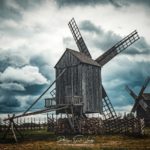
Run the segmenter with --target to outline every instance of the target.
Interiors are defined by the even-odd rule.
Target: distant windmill
[[[144,93],[144,91],[148,85],[150,81],[150,77],[148,77],[145,81],[138,95],[137,95],[127,86],[126,85],[126,89],[133,98],[135,101],[134,105],[131,111],[131,113],[137,112],[135,113],[137,113],[137,117],[140,118],[144,118],[146,123],[149,122],[150,124],[150,93]]]

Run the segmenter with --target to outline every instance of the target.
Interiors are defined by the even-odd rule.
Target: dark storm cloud
[[[125,51],[125,54],[135,55],[142,54],[150,54],[150,46],[146,41],[144,37],[140,37],[140,39],[136,42],[132,45],[134,46],[129,47],[127,51]]]
[[[21,53],[15,52],[11,50],[1,50],[0,55],[0,91],[1,95],[0,100],[0,113],[4,113],[6,112],[8,113],[21,111],[25,110],[24,105],[22,108],[22,101],[24,101],[25,100],[21,98],[23,98],[30,95],[30,97],[29,101],[32,103],[34,99],[33,97],[36,96],[40,95],[43,91],[48,86],[44,79],[48,80],[46,81],[50,80],[51,74],[50,69],[46,67],[48,66],[49,68],[48,64],[45,59],[42,55],[35,56],[31,58],[23,57]],[[29,103],[27,103],[25,107],[29,107]],[[27,74],[27,76],[22,77],[22,75],[24,75]],[[39,106],[43,106],[38,104],[37,108],[39,108]]]
[[[80,30],[88,34],[88,37],[90,37],[90,39],[88,39],[87,43],[89,43],[95,47],[100,49],[101,50],[105,51],[112,47],[113,46],[125,37],[121,37],[113,32],[114,31],[109,31],[107,32],[103,30],[100,26],[96,26],[91,22],[86,20],[86,21],[81,22],[79,26]],[[144,37],[140,37],[140,40],[139,40],[132,45],[126,50],[122,53],[125,54],[133,55],[144,54],[150,54],[150,46],[146,41]]]
[[[85,31],[97,34],[104,34],[104,32],[99,25],[99,27],[98,27],[94,25],[91,21],[87,20],[86,20],[82,22],[81,23],[79,26],[80,29]]]
[[[28,63],[28,62],[27,58],[26,58],[17,52],[13,52],[13,50],[11,49],[6,50],[0,49],[0,57],[1,55],[0,60],[0,72],[2,72],[9,66],[17,67],[21,67],[27,65]]]
[[[89,42],[94,46],[103,50],[106,50],[113,46],[116,42],[117,41],[118,41],[122,38],[111,31],[107,32],[105,32],[100,26],[96,26],[91,22],[87,20],[82,22],[81,23],[79,26],[79,28],[87,33],[88,33],[88,34],[90,38],[91,39],[87,39],[90,40],[86,42],[89,43]]]
[[[82,6],[89,5],[93,6],[98,5],[102,5],[111,4],[117,7],[120,7],[119,3],[116,2],[118,1],[110,0],[56,0],[56,2],[59,7],[72,6]]]
[[[22,20],[22,10],[27,10],[36,8],[36,6],[40,6],[44,1],[45,3],[45,0],[16,0],[12,1],[8,0],[0,0],[0,19],[11,19],[17,21]]]
[[[49,80],[53,80],[53,78],[54,76],[50,67],[50,65],[47,60],[43,55],[34,55],[30,60],[30,64],[34,66],[38,66],[39,67],[39,71]]]
[[[111,99],[114,106],[120,106],[133,105],[134,101],[133,99],[125,89],[126,84],[127,85],[138,95],[139,92],[145,80],[150,74],[150,62],[139,61],[125,60],[121,60],[121,58],[118,62],[119,67],[117,68],[116,69],[112,74],[105,77],[106,73],[108,74],[111,70],[107,68],[107,66],[103,68],[102,73],[102,80],[110,98]],[[113,70],[113,60],[112,62],[108,62],[111,63],[112,70]]]
[[[4,90],[2,94],[2,91],[0,91],[1,94],[0,99],[0,113],[11,113],[15,111],[13,110],[15,110],[21,106],[21,104],[19,100],[17,99],[16,98],[13,93],[9,92],[9,94],[6,92]]]
[[[117,8],[123,7],[124,6],[128,6],[132,4],[137,5],[137,4],[141,5],[141,4],[146,6],[150,6],[150,1],[148,0],[129,0],[123,1],[125,0],[81,0],[83,1],[79,0],[56,0],[56,2],[59,7],[72,6],[86,6],[91,5],[89,6],[104,5],[108,5],[108,4],[112,5]]]
[[[40,95],[38,94],[42,93],[42,91],[48,86],[46,85],[35,85],[37,84],[29,86],[26,87],[26,91],[22,91],[22,93],[21,91],[22,95],[30,95],[34,96],[35,95]]]
[[[15,0],[18,5],[19,3],[19,7],[20,6],[24,9],[31,9],[42,4],[42,3],[46,1],[47,0]]]
[[[20,12],[16,9],[13,7],[7,4],[11,1],[5,0],[0,0],[0,18],[2,19],[6,19],[21,20],[22,19],[22,15],[21,12]]]

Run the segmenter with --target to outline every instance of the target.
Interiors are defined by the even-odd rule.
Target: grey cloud
[[[103,5],[110,4],[115,6],[116,7],[120,7],[120,5],[124,2],[120,1],[119,3],[115,0],[81,0],[83,1],[79,0],[75,0],[77,1],[71,0],[56,0],[56,4],[60,7],[71,6],[79,6],[92,5],[90,6]]]
[[[99,27],[98,27],[94,25],[91,21],[87,20],[84,20],[86,21],[82,21],[79,25],[79,28],[84,31],[93,33],[98,34],[104,34],[104,32],[99,25]]]
[[[121,40],[121,37],[117,35],[111,31],[105,32],[100,26],[96,26],[91,22],[87,20],[82,22],[81,22],[79,27],[80,27],[81,30],[85,31],[88,35],[88,39],[87,43],[92,43],[90,44],[96,47],[101,49],[102,50],[107,50],[113,46],[116,42],[117,41]]]
[[[132,89],[134,90],[137,95],[146,78],[150,75],[150,62],[139,61],[141,62],[135,61],[134,62],[131,60],[124,60],[120,59],[117,63],[118,63],[118,68],[113,69],[113,62],[109,62],[112,69],[107,68],[110,66],[108,66],[104,67],[102,73],[102,80],[104,83],[104,85],[109,96],[112,101],[112,102],[115,107],[120,106],[133,105],[134,101],[133,99],[125,89],[126,84],[127,85]],[[119,83],[114,82],[117,80]],[[112,74],[112,70],[113,72]]]
[[[48,85],[31,85],[26,87],[26,91],[24,91],[23,90],[22,95],[32,95],[32,96],[36,95],[40,95],[43,91]],[[20,94],[21,96],[21,93]]]
[[[104,31],[100,26],[96,26],[91,22],[86,20],[86,21],[81,22],[79,28],[80,26],[80,29],[87,33],[88,37],[87,38],[88,41],[86,42],[89,43],[95,47],[101,50],[105,51],[112,47],[113,46],[123,38],[116,34],[112,31],[107,31],[109,32]],[[140,37],[140,40],[139,40],[132,45],[126,50],[122,53],[125,54],[133,55],[142,54],[150,54],[150,46],[146,41],[144,37]]]
[[[14,51],[10,49],[6,50],[0,49],[0,56],[1,54],[0,61],[0,72],[2,72],[9,66],[18,67],[22,67],[28,64],[29,60],[28,62],[28,58],[27,58],[21,54],[17,52],[14,52]]]
[[[91,5],[89,6],[104,5],[109,5],[109,4],[117,8],[123,7],[124,6],[128,6],[132,4],[137,5],[137,4],[141,5],[141,4],[146,6],[150,6],[150,1],[148,0],[125,0],[127,1],[121,0],[81,0],[83,1],[78,0],[74,1],[75,0],[56,0],[56,4],[60,7],[71,6],[84,6]]]
[[[124,54],[136,55],[140,54],[138,55],[143,54],[147,54],[145,55],[150,54],[150,46],[146,41],[144,37],[140,37],[140,39],[130,47],[129,47],[127,51],[124,52]]]
[[[37,8],[39,8],[42,3],[46,2],[46,0],[12,0],[14,1],[6,0],[0,0],[0,18],[1,20],[6,19],[11,19],[17,21],[21,21],[23,19],[23,15],[22,11],[25,10],[31,10]]]
[[[18,5],[20,6],[24,9],[32,9],[37,6],[39,6],[44,2],[46,2],[46,0],[14,0],[18,3],[16,4],[20,4]]]
[[[54,75],[53,75],[52,71],[55,72],[53,71],[55,70],[51,70],[50,65],[47,59],[41,54],[39,55],[34,55],[30,60],[30,64],[34,66],[38,66],[39,68],[39,72],[45,76],[48,80],[53,80]]]
[[[23,85],[16,83],[1,83],[0,86],[2,89],[10,91],[24,91],[25,89]]]
[[[3,19],[10,19],[17,20],[17,21],[22,19],[22,15],[21,12],[20,12],[12,6],[11,6],[7,4],[11,2],[7,0],[0,0],[0,18]]]
[[[3,94],[5,93],[1,93],[0,100],[0,113],[10,113],[15,112],[16,109],[17,111],[17,107],[18,109],[21,105],[20,101],[16,99],[16,97],[12,94],[7,95],[7,93]]]
[[[48,85],[47,85],[50,79],[53,78],[53,74],[45,57],[41,55],[35,56],[31,57],[33,58],[28,58],[21,53],[18,53],[18,50],[14,50],[8,49],[10,50],[5,50],[1,49],[0,54],[0,96],[1,94],[0,103],[0,113],[2,113],[21,112],[25,110],[25,108],[21,106],[23,101],[24,101],[24,97],[31,95],[30,96],[29,102],[33,102],[35,96],[39,96]],[[44,106],[44,104],[38,103],[36,107],[37,108]],[[25,107],[29,107],[29,103],[27,103]],[[8,94],[9,92],[9,96],[7,96]]]

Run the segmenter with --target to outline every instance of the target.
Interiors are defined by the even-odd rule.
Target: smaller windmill
[[[149,124],[150,122],[150,93],[144,93],[144,92],[148,85],[150,81],[150,77],[148,77],[145,81],[138,95],[137,95],[127,86],[126,85],[126,89],[131,96],[132,96],[135,101],[134,105],[131,111],[131,113],[136,113],[134,112],[138,113],[136,114],[138,118],[144,118],[146,124]]]

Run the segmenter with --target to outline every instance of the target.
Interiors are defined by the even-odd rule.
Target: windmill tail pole
[[[56,108],[50,108],[52,109],[48,108],[41,110],[39,110],[34,112],[30,112],[25,114],[22,114],[17,116],[13,115],[11,118],[9,115],[9,117],[3,120],[4,121],[6,121],[11,120],[12,122],[12,120],[17,118],[24,117],[28,116],[35,115],[43,113],[52,112],[53,111],[60,110],[68,108],[68,106],[62,106],[64,107]]]
[[[63,75],[66,70],[67,69],[63,69],[63,71],[57,76],[56,80],[54,80],[50,86],[36,99],[32,104],[23,114],[25,114],[34,106],[45,93],[50,89],[57,80],[58,79]]]

